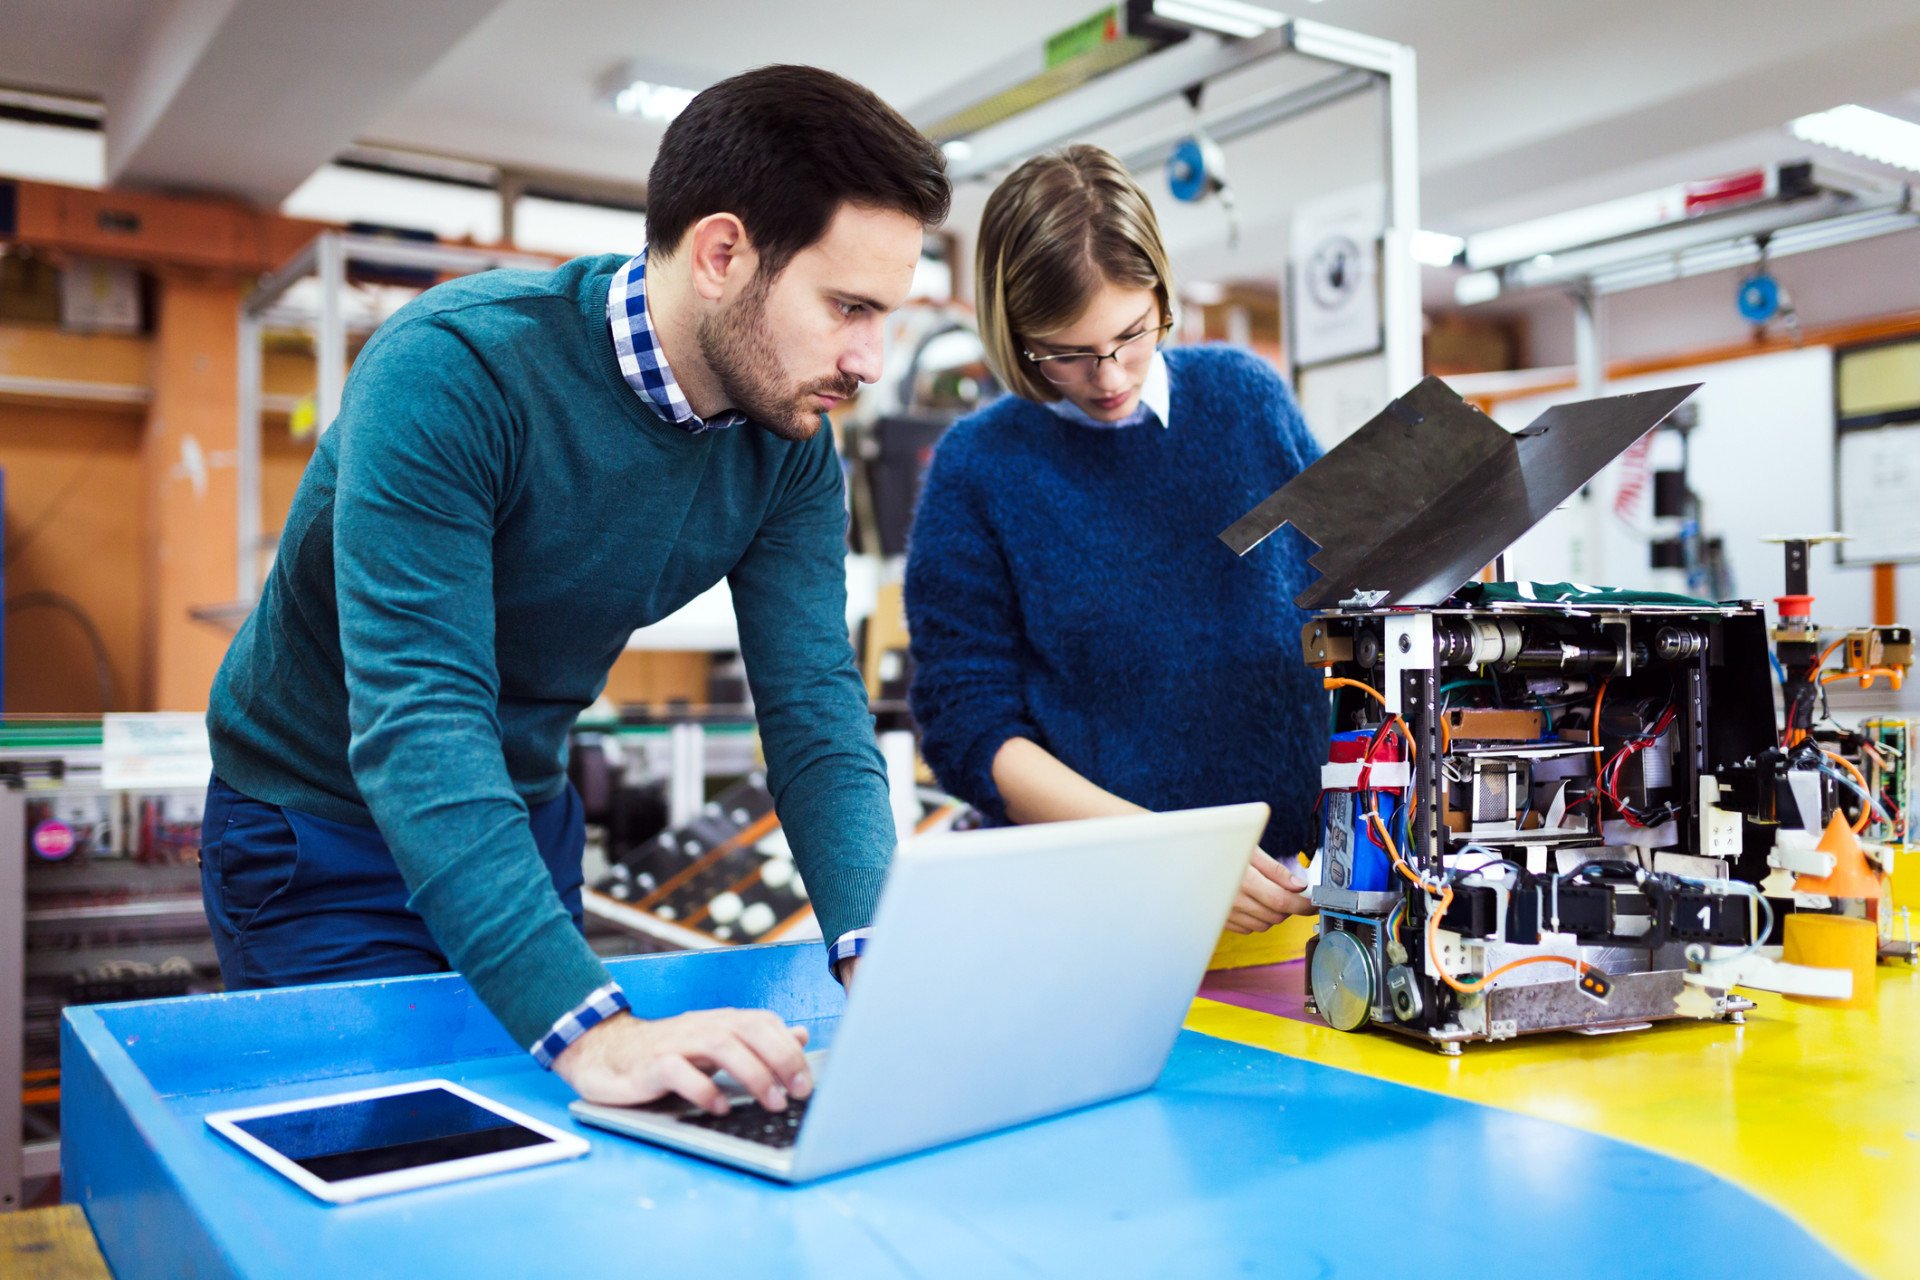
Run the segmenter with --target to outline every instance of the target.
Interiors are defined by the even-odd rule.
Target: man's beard
[[[773,281],[758,275],[734,305],[702,319],[695,334],[704,360],[717,379],[728,404],[783,440],[803,441],[813,438],[820,426],[819,414],[806,403],[816,393],[848,399],[858,390],[859,380],[844,376],[791,389],[784,385],[785,372],[765,321],[765,304]]]

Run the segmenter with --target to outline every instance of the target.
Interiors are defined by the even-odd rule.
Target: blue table
[[[69,1009],[63,1032],[63,1172],[66,1197],[83,1205],[116,1276],[676,1276],[1179,1276],[1269,1275],[1834,1276],[1854,1273],[1789,1219],[1706,1171],[1610,1139],[1185,1031],[1160,1085],[1145,1095],[794,1189],[588,1129],[594,1150],[583,1160],[344,1206],[323,1206],[205,1129],[211,1110],[442,1075],[562,1125],[570,1092],[511,1043],[458,977],[443,976]],[[843,1003],[816,944],[625,959],[611,966],[644,1016],[724,1004],[766,1005],[828,1038]]]

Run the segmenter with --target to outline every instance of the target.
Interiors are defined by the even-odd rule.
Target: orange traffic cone
[[[1801,893],[1818,894],[1837,899],[1878,899],[1882,890],[1880,879],[1868,862],[1860,842],[1841,812],[1835,811],[1817,847],[1817,851],[1830,854],[1836,859],[1833,871],[1824,877],[1799,876],[1794,888]]]
[[[1848,970],[1853,976],[1852,995],[1843,999],[1824,999],[1791,995],[1786,998],[1802,1003],[1856,1008],[1871,1007],[1875,1001],[1878,930],[1872,920],[1846,915],[1797,912],[1787,918],[1784,927],[1783,958],[1787,963]],[[1880,878],[1868,863],[1863,848],[1842,813],[1834,813],[1816,849],[1835,857],[1834,871],[1823,877],[1800,876],[1794,884],[1797,892],[1824,895],[1832,899],[1858,899],[1875,903],[1883,890]]]

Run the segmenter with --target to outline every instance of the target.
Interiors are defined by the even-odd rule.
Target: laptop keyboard
[[[806,1113],[808,1100],[791,1099],[783,1112],[773,1112],[750,1100],[735,1102],[727,1114],[718,1116],[703,1112],[681,1115],[678,1120],[682,1123],[774,1148],[791,1148],[797,1140],[801,1123]]]

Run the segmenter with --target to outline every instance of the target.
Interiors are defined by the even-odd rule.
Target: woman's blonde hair
[[[1027,160],[992,192],[983,215],[976,259],[976,309],[983,343],[993,369],[1012,392],[1032,401],[1054,401],[1061,395],[1023,355],[1024,339],[1051,334],[1073,323],[1104,284],[1152,289],[1160,305],[1160,323],[1171,323],[1172,276],[1149,198],[1117,158],[1096,146],[1076,145]]]

